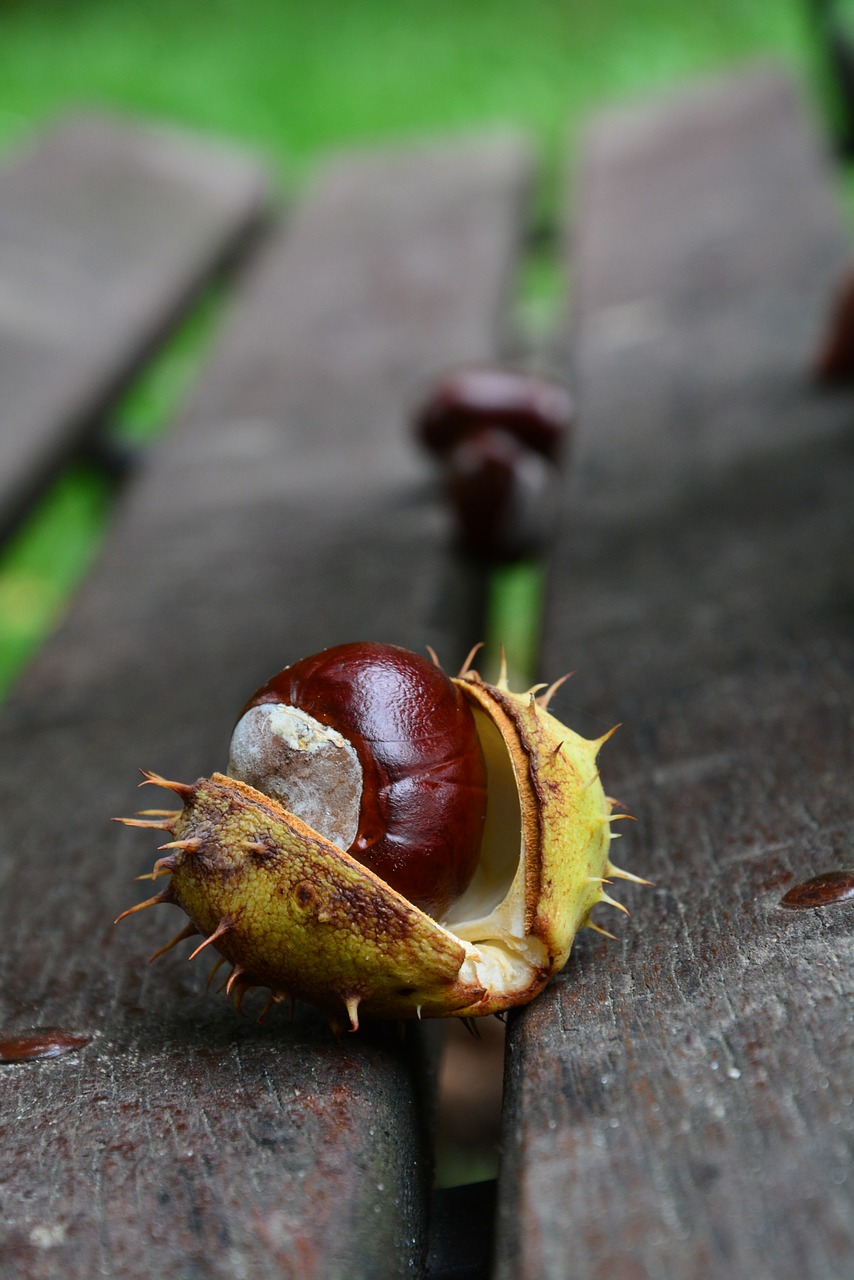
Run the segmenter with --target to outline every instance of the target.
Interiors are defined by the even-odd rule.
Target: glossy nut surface
[[[830,384],[854,382],[854,269],[849,268],[831,304],[820,346],[813,361],[813,374],[817,381]]]
[[[568,392],[562,383],[542,375],[498,366],[472,365],[458,369],[439,382],[422,404],[415,417],[416,434],[424,447],[441,457],[462,440],[486,426],[502,428],[532,450],[558,464],[566,449],[573,423],[573,406]]]
[[[546,457],[529,449],[504,429],[485,427],[474,435],[465,438],[447,453],[445,483],[456,526],[457,540],[461,547],[475,556],[492,560],[509,561],[535,554],[540,551],[553,532],[556,518],[557,469]]]
[[[362,772],[355,835],[346,850],[412,903],[438,916],[467,888],[477,866],[486,813],[486,773],[473,716],[463,696],[448,677],[426,659],[395,646],[371,642],[353,642],[322,651],[283,669],[254,694],[243,710],[278,704],[294,707],[341,736],[355,751]],[[260,779],[242,773],[241,780],[264,791]]]

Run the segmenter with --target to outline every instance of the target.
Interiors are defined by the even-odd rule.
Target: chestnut
[[[299,661],[270,678],[248,701],[235,728],[227,774],[279,799],[285,807],[349,853],[422,910],[440,916],[467,888],[476,870],[486,815],[486,771],[473,715],[460,690],[433,663],[393,645],[364,642],[343,644]]]
[[[415,430],[423,446],[440,458],[462,439],[485,427],[501,428],[524,445],[557,465],[565,454],[574,419],[572,402],[565,385],[546,375],[501,366],[472,364],[454,370],[436,384],[415,413]]]
[[[464,438],[447,453],[445,469],[445,487],[455,516],[457,540],[463,549],[482,560],[512,561],[534,555],[545,545],[555,526],[557,505],[555,467],[547,458],[526,447],[505,430],[485,427],[472,436]]]
[[[144,781],[176,794],[181,806],[118,821],[169,833],[149,878],[169,877],[167,888],[118,917],[161,903],[177,904],[190,921],[157,955],[196,934],[203,938],[189,958],[212,946],[233,967],[225,986],[240,1008],[246,990],[258,986],[270,989],[268,1005],[288,998],[309,1000],[325,1010],[337,1028],[345,1015],[354,1031],[361,1013],[380,1018],[482,1016],[530,1001],[565,964],[576,932],[583,927],[605,932],[590,916],[598,902],[619,906],[604,890],[613,878],[640,880],[610,862],[611,825],[620,815],[603,789],[595,759],[611,732],[587,741],[548,713],[549,700],[561,681],[517,694],[508,689],[505,668],[493,687],[467,664],[454,680],[416,655],[392,646],[362,642],[329,649],[288,666],[250,697],[234,728],[229,772],[185,784],[146,773]]]
[[[421,444],[440,459],[444,472],[446,494],[455,519],[457,541],[463,550],[488,560],[507,561],[538,553],[552,534],[556,513],[557,469],[566,448],[573,419],[572,404],[563,385],[542,375],[494,366],[471,366],[453,372],[435,387],[416,414],[415,429]]]
[[[849,383],[854,380],[854,269],[849,268],[832,301],[821,343],[813,362],[813,376],[819,383],[832,384]]]

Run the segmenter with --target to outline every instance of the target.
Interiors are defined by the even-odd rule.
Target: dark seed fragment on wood
[[[0,1034],[0,1063],[18,1063],[58,1057],[85,1047],[91,1040],[91,1036],[58,1028],[42,1028],[20,1033]]]
[[[780,901],[780,905],[789,909],[816,908],[844,902],[854,898],[854,871],[844,869],[824,873],[805,881],[789,890]]]

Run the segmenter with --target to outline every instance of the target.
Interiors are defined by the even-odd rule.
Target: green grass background
[[[319,153],[351,143],[460,131],[499,124],[523,126],[538,139],[545,164],[544,207],[553,208],[568,140],[594,107],[757,56],[778,56],[802,67],[821,93],[806,6],[793,0],[708,0],[703,6],[670,0],[302,0],[0,0],[0,148],[22,141],[47,119],[73,104],[104,105],[230,137],[264,150],[288,182],[300,182]],[[109,511],[111,488],[94,470],[78,465],[59,485],[0,559],[0,692],[51,625],[94,554]],[[137,387],[118,415],[132,435],[148,435],[165,422],[192,373],[211,318],[206,314],[191,323]]]

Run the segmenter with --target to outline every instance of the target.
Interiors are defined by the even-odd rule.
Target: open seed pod
[[[551,692],[510,693],[504,674],[493,687],[468,667],[453,681],[425,660],[393,646],[355,643],[328,650],[285,669],[251,699],[235,727],[229,771],[186,785],[148,774],[146,782],[167,788],[181,798],[182,809],[151,811],[126,823],[166,831],[171,837],[150,878],[170,875],[168,888],[123,915],[160,902],[181,905],[191,921],[162,951],[195,934],[204,938],[192,956],[210,945],[233,967],[226,986],[239,1005],[250,986],[269,987],[271,1003],[294,997],[312,1002],[356,1028],[360,1015],[396,1019],[494,1014],[532,999],[565,964],[578,928],[599,928],[589,916],[598,901],[614,904],[604,887],[614,877],[637,880],[609,860],[613,803],[601,786],[595,757],[606,738],[585,740],[547,713]]]

